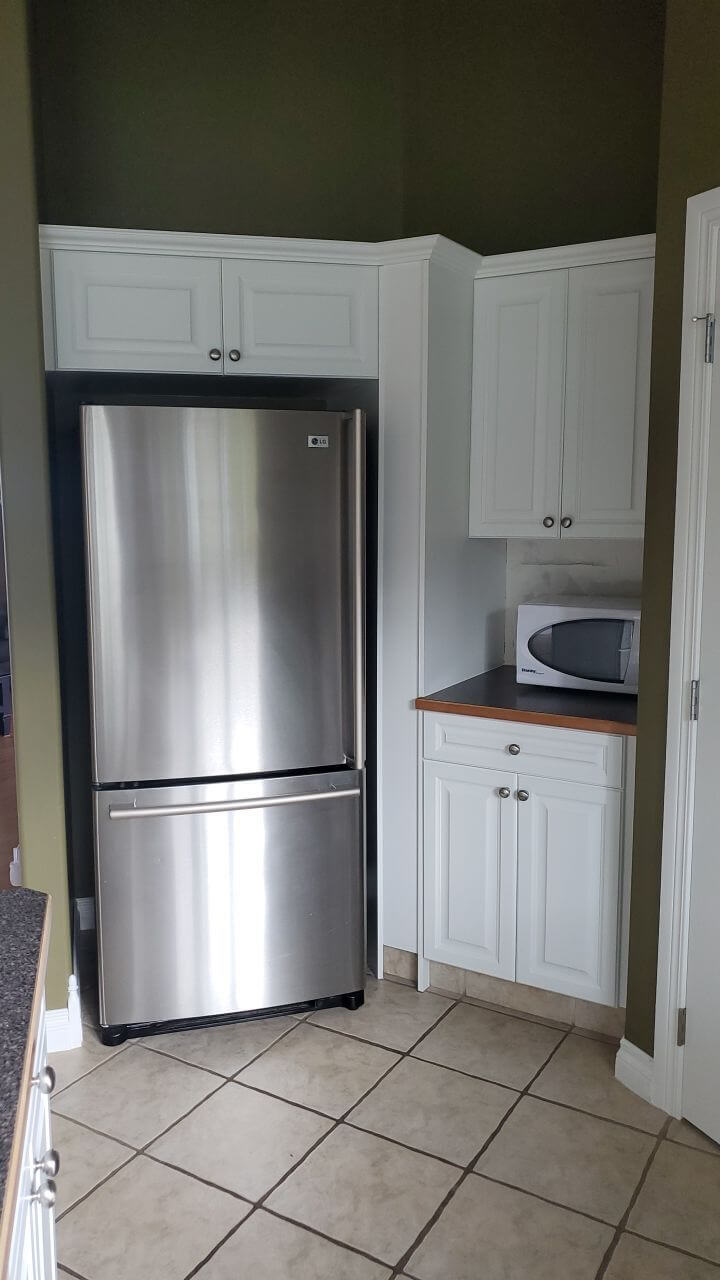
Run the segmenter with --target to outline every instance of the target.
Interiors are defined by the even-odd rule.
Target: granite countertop
[[[27,889],[18,888],[0,891],[0,971],[2,978],[0,985],[0,1210],[3,1204],[20,1102],[39,966],[42,962],[48,895]]]
[[[564,690],[517,683],[515,666],[505,665],[416,700],[415,705],[419,710],[440,712],[580,729],[629,736],[636,735],[637,697],[625,694]]]

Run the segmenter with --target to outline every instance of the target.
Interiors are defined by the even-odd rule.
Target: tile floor
[[[371,983],[362,1011],[328,1010],[305,1019],[286,1018],[157,1037],[109,1050],[100,1045],[89,1015],[83,1048],[54,1058],[59,1083],[53,1101],[55,1140],[62,1153],[58,1209],[59,1272],[87,1280],[285,1280],[388,1280],[395,1277],[435,1280],[720,1280],[720,1150],[687,1125],[673,1121],[617,1084],[612,1073],[614,1046],[569,1028],[415,990],[398,982]]]

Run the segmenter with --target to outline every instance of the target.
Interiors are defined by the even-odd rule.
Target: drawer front
[[[528,775],[610,787],[622,786],[623,738],[613,735],[467,716],[425,712],[424,719],[424,758],[452,763],[506,770],[511,768]]]

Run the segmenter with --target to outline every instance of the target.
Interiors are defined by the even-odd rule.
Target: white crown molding
[[[623,1037],[616,1057],[615,1068],[615,1075],[617,1080],[626,1087],[648,1102],[654,1103],[654,1059]]]
[[[594,265],[605,263],[655,257],[655,235],[651,234],[566,246],[559,246],[536,250],[484,256],[476,272],[476,278],[485,278],[494,276],[525,273],[535,271]]]
[[[47,1042],[47,1050],[49,1054],[73,1049],[82,1046],[83,1032],[78,984],[75,975],[70,975],[68,982],[68,1004],[66,1008],[46,1010],[45,1019]]]
[[[69,250],[223,257],[381,266],[412,261],[432,260],[464,273],[474,274],[481,261],[480,256],[440,235],[393,240],[376,243],[266,237],[257,237],[41,224],[39,230],[40,250]]]

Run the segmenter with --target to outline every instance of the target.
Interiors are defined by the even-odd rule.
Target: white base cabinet
[[[47,1070],[45,1007],[43,1000],[39,1022],[39,1029],[33,1063],[33,1077],[28,1089],[30,1094],[23,1140],[18,1191],[12,1223],[7,1280],[56,1280],[56,1263],[54,1208],[54,1189],[40,1165],[52,1152],[49,1094],[40,1082],[41,1074]],[[43,1196],[43,1183],[48,1194]]]
[[[623,739],[613,735],[460,716],[425,713],[423,904],[423,958],[612,1006],[619,1002],[623,841]]]

